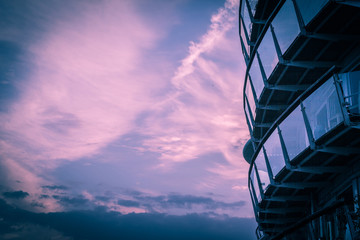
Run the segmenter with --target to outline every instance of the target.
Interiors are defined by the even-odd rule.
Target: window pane
[[[249,105],[251,109],[252,114],[255,120],[255,113],[256,107],[255,100],[253,94],[253,93],[249,79],[248,80],[246,86],[245,93],[249,102]]]
[[[256,175],[255,171],[255,167],[252,168],[251,178],[254,188],[255,192],[258,202],[262,201],[261,200],[261,196],[260,193],[259,186]]]
[[[246,31],[249,37],[249,40],[251,35],[250,32],[251,34],[251,29],[252,25],[251,21],[247,7],[245,3],[245,1],[243,1],[242,14],[241,14],[243,18]]]
[[[249,0],[249,4],[251,9],[251,11],[254,17],[255,11],[256,13],[256,8],[258,1],[259,0]]]
[[[308,138],[306,133],[306,129],[305,125],[300,106],[298,106],[280,125],[281,132],[284,140],[285,144],[290,160],[291,160],[295,157],[306,148],[310,145],[309,144]]]
[[[251,119],[248,108],[248,105],[246,101],[245,108],[245,112],[246,116],[248,119],[250,126],[249,126],[252,131],[253,127]]]
[[[329,0],[296,0],[296,2],[298,6],[305,24],[306,26],[312,19],[312,18],[316,16],[316,15],[321,9],[328,1]]]
[[[287,0],[284,4],[279,12],[276,16],[272,23],[274,28],[274,31],[281,49],[282,53],[283,53],[283,55],[290,45],[295,39],[300,32],[300,30],[295,11],[293,3],[291,0]]]
[[[251,67],[249,71],[250,78],[253,84],[256,94],[257,99],[259,99],[261,94],[264,87],[264,84],[260,69],[257,59],[254,59],[252,63]]]
[[[333,82],[333,78],[331,78],[312,94],[304,101],[305,111],[309,120],[313,135],[316,140],[341,122],[343,121],[340,104],[338,98],[335,87]]]
[[[265,159],[264,156],[263,151],[261,150],[258,155],[255,161],[255,166],[256,164],[259,175],[262,187],[264,191],[265,191],[269,184],[270,184],[270,180],[266,165]]]
[[[259,46],[258,51],[267,79],[270,76],[273,70],[278,63],[279,62],[278,58],[273,39],[271,32],[269,27],[260,45]]]
[[[274,176],[276,176],[279,172],[285,165],[284,157],[283,157],[279,136],[277,130],[275,130],[267,140],[264,145],[269,162]]]
[[[353,121],[359,121],[360,111],[360,71],[355,71],[357,72],[351,72],[338,75],[341,80],[344,95],[345,101],[348,105],[347,104],[347,109],[350,116],[350,120]]]
[[[244,28],[244,24],[243,23],[239,26],[241,26],[241,38],[243,42],[245,49],[249,57],[250,55],[250,47],[248,41],[249,41],[248,37],[250,37],[246,34],[245,30],[246,31]]]

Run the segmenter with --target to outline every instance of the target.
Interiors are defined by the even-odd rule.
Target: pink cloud
[[[23,190],[39,195],[42,190],[38,187],[53,179],[45,173],[63,163],[65,159],[69,161],[96,154],[109,143],[136,128],[135,121],[137,116],[157,102],[156,94],[167,84],[160,76],[164,74],[158,67],[155,58],[151,70],[147,63],[147,51],[155,47],[160,38],[164,33],[163,29],[159,30],[146,20],[130,1],[105,1],[96,3],[83,3],[83,11],[76,14],[66,15],[48,25],[49,31],[35,42],[28,46],[29,55],[27,60],[33,67],[31,73],[21,87],[21,98],[13,103],[9,112],[0,114],[1,130],[9,136],[0,143],[2,155],[6,160],[1,162],[8,169],[7,173],[9,179],[18,179]],[[46,20],[52,21],[51,15]]]

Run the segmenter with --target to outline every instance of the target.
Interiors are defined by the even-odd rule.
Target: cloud
[[[130,200],[119,199],[117,202],[119,205],[127,207],[138,207],[140,206],[139,202],[134,201]]]
[[[21,191],[5,192],[2,194],[5,198],[18,199],[23,199],[27,197],[28,195],[29,197],[29,193],[25,192],[20,190]]]
[[[35,1],[32,6],[19,6],[6,3],[4,7],[14,14],[11,25],[14,32],[12,40],[21,45],[20,60],[29,70],[16,85],[20,95],[8,107],[7,112],[0,112],[1,137],[0,141],[1,161],[4,171],[3,180],[12,188],[20,186],[27,191],[39,195],[46,190],[55,190],[54,186],[42,188],[40,186],[51,186],[54,179],[46,173],[65,162],[98,154],[100,150],[123,135],[136,129],[135,121],[139,114],[148,109],[157,102],[158,91],[165,85],[162,68],[157,67],[157,59],[153,57],[151,69],[147,63],[150,49],[154,48],[165,30],[157,29],[153,23],[149,24],[132,1],[65,1],[59,5],[52,2]],[[17,39],[25,32],[37,37],[26,42],[23,37],[20,44]],[[32,26],[29,30],[23,27],[27,19]],[[21,20],[17,20],[15,16],[19,16]]]
[[[161,214],[131,214],[123,215],[112,212],[107,212],[102,209],[91,211],[61,212],[48,214],[38,213],[33,213],[17,209],[7,205],[4,201],[0,200],[0,238],[4,239],[12,236],[22,239],[33,238],[37,233],[47,239],[121,239],[128,240],[145,239],[209,239],[209,240],[222,239],[230,240],[235,239],[255,239],[255,231],[256,225],[254,219],[238,218],[232,218],[225,216],[219,216],[215,214],[193,214],[182,216],[176,216]]]
[[[197,42],[192,42],[187,53],[177,70],[169,66],[170,60],[153,53],[162,48],[158,45],[164,35],[169,14],[158,14],[156,22],[162,22],[161,27],[156,27],[153,19],[139,10],[139,2],[107,0],[103,1],[66,1],[49,11],[52,6],[42,1],[36,1],[27,19],[31,19],[31,29],[16,32],[11,36],[16,39],[31,32],[31,41],[21,44],[23,52],[21,60],[29,69],[16,86],[20,93],[5,113],[0,111],[0,147],[2,167],[0,177],[11,189],[22,189],[31,195],[25,199],[48,211],[56,211],[106,204],[107,208],[119,212],[144,211],[163,212],[172,208],[185,209],[200,212],[223,208],[230,212],[231,207],[241,207],[242,201],[229,203],[201,196],[172,194],[130,197],[119,194],[109,200],[84,194],[82,188],[79,193],[62,185],[62,180],[50,175],[55,169],[68,162],[86,158],[93,158],[100,163],[109,161],[103,153],[108,145],[119,141],[128,134],[137,135],[135,146],[125,146],[143,153],[152,153],[159,158],[152,168],[167,170],[174,168],[178,164],[215,153],[220,153],[228,161],[217,164],[205,165],[205,169],[214,176],[197,181],[194,186],[201,191],[225,185],[232,181],[246,186],[247,165],[240,155],[248,134],[242,111],[242,75],[244,70],[240,62],[241,57],[237,31],[237,1],[229,1],[212,16],[208,32]],[[137,209],[137,203],[145,209]],[[144,165],[139,164],[139,173]],[[100,191],[93,196],[102,195]]]
[[[66,190],[69,188],[63,185],[48,185],[46,186],[42,186],[43,189],[58,190]]]

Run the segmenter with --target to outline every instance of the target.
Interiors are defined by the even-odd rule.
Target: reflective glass
[[[243,21],[242,21],[241,25],[241,29],[240,34],[241,32],[241,38],[244,45],[245,50],[249,57],[250,55],[250,49],[248,36],[246,32],[245,31]]]
[[[348,105],[347,104],[347,109],[350,115],[351,120],[355,120],[351,118],[360,116],[360,71],[355,71],[357,72],[351,72],[338,75],[341,80],[344,95],[345,101]]]
[[[246,86],[245,93],[247,97],[251,111],[254,118],[255,120],[255,115],[256,105],[253,93],[249,79],[248,80]]]
[[[252,123],[253,125],[249,112],[248,108],[249,110],[248,106],[249,106],[247,102],[246,101],[245,108],[245,113],[250,125],[249,127],[252,131],[253,127],[253,126]]]
[[[287,0],[282,7],[276,16],[272,23],[276,37],[278,41],[281,50],[283,55],[290,45],[295,39],[300,32],[300,30],[293,3],[291,0]]]
[[[261,150],[258,155],[255,161],[255,164],[257,167],[258,172],[263,190],[265,191],[269,184],[270,184],[270,180],[264,156],[263,151]]]
[[[285,163],[283,155],[279,137],[278,132],[276,129],[270,136],[265,143],[264,146],[273,174],[273,176],[276,176],[279,172],[285,165]]]
[[[307,147],[309,146],[308,138],[306,133],[306,129],[300,106],[299,106],[280,124],[280,128],[290,160],[291,160],[295,157]]]
[[[316,15],[321,9],[328,1],[329,0],[296,0],[296,2],[298,6],[300,11],[305,25],[307,25],[312,19],[312,18],[316,16]]]
[[[253,167],[252,170],[251,177],[255,192],[258,202],[262,201],[261,200],[261,196],[260,193],[259,186],[257,178],[255,171],[255,167]]]
[[[251,35],[251,30],[252,24],[251,19],[249,14],[248,9],[245,3],[245,1],[243,1],[242,15],[246,31],[249,37],[249,40]]]
[[[254,17],[256,11],[256,7],[258,2],[258,0],[249,0],[249,4],[251,9],[251,11]]]
[[[270,28],[269,28],[265,34],[259,46],[258,51],[267,79],[270,76],[273,70],[278,63],[279,61],[275,47],[273,39]]]
[[[340,105],[336,91],[333,80],[333,78],[331,78],[326,82],[313,93],[303,102],[305,109],[315,140],[319,138],[338,124],[343,121],[343,118]]]
[[[249,72],[250,78],[254,87],[256,95],[256,98],[259,99],[261,94],[264,87],[264,82],[261,73],[258,60],[255,58],[252,63]]]

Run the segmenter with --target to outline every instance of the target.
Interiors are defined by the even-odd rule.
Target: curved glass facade
[[[265,192],[271,182],[271,175],[276,179],[276,175],[286,166],[285,159],[288,157],[290,161],[297,157],[300,153],[309,147],[311,139],[314,138],[314,142],[329,132],[335,127],[344,121],[343,113],[347,115],[355,112],[360,113],[359,101],[360,97],[359,93],[360,87],[360,71],[340,75],[336,75],[342,80],[343,90],[345,94],[345,99],[351,96],[352,102],[347,102],[348,107],[348,111],[344,113],[341,107],[340,98],[339,94],[336,89],[334,77],[332,77],[323,84],[302,102],[303,110],[300,104],[288,115],[270,135],[263,145],[263,147],[259,152],[255,159],[254,164],[257,168],[253,168],[251,178],[259,203],[261,200],[261,191]],[[305,123],[305,116],[309,121],[308,129],[311,133],[310,135],[307,133],[307,127]],[[265,157],[267,157],[271,172],[268,171]],[[279,133],[284,138],[284,144],[281,143]],[[346,86],[357,85],[353,89]],[[259,179],[256,178],[256,169],[258,173]],[[358,93],[354,93],[357,89]]]
[[[240,32],[241,44],[247,68],[244,87],[244,108],[251,139],[254,144],[254,152],[247,157],[250,167],[248,179],[250,194],[256,218],[259,225],[257,239],[283,239],[289,236],[288,226],[297,224],[309,216],[314,217],[319,210],[326,208],[339,199],[353,199],[355,193],[360,198],[360,177],[342,170],[355,166],[353,172],[359,172],[360,143],[359,139],[360,127],[360,65],[358,57],[360,53],[359,37],[358,18],[360,11],[360,5],[356,1],[304,0],[240,0]],[[330,212],[315,221],[311,219],[303,232],[304,239],[346,239],[346,231],[353,234],[355,230],[341,227],[338,222],[351,224],[351,217],[344,221],[337,210]],[[347,212],[353,213],[360,206],[357,202],[355,207],[347,206]],[[325,184],[330,181],[335,187]],[[347,174],[356,180],[347,178]]]

